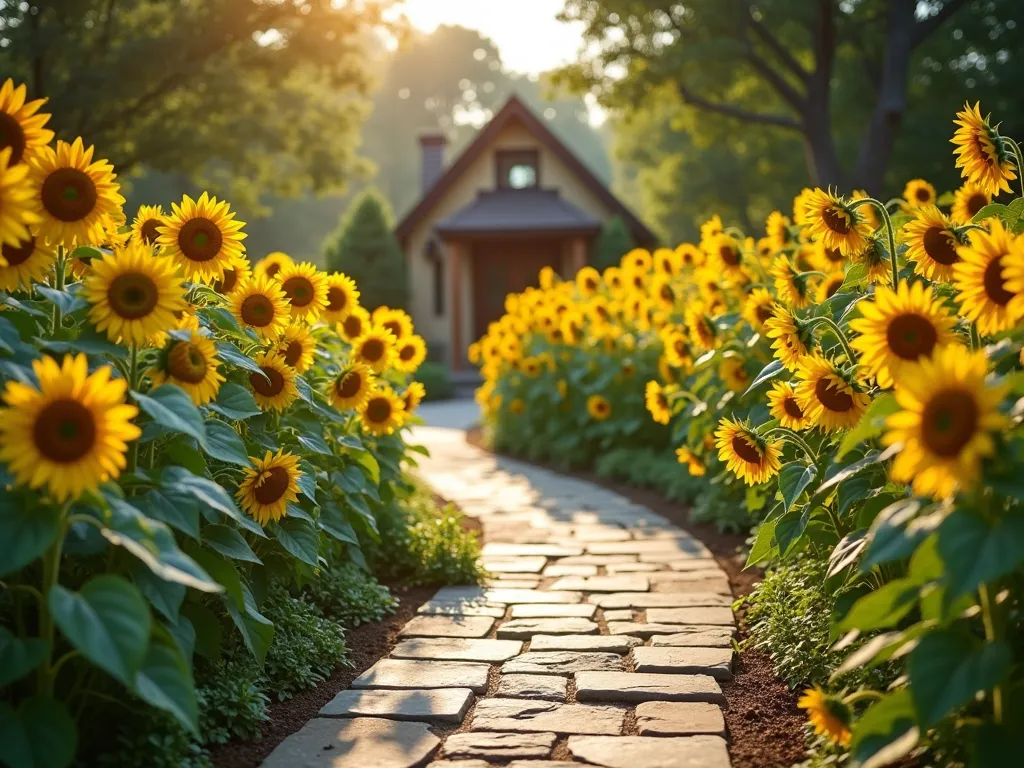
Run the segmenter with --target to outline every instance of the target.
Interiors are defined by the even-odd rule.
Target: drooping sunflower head
[[[780,300],[793,308],[802,309],[810,305],[810,287],[808,276],[796,268],[785,254],[780,254],[775,260],[769,273],[774,280],[775,289]]]
[[[692,301],[687,307],[685,315],[686,322],[693,345],[702,350],[709,350],[715,348],[719,342],[717,329],[709,309],[705,302],[699,301]]]
[[[156,246],[159,236],[159,227],[166,226],[167,218],[161,206],[141,205],[138,209],[131,227],[131,236],[140,242],[150,246]]]
[[[36,236],[30,235],[26,239],[14,245],[7,243],[0,244],[0,289],[7,291],[14,291],[20,288],[27,288],[34,282],[42,282],[51,274],[56,258],[56,248]]]
[[[397,343],[395,350],[394,364],[397,369],[411,374],[416,371],[426,358],[427,352],[427,346],[422,337],[413,334],[404,338]]]
[[[827,695],[818,687],[807,689],[798,701],[798,707],[807,711],[808,719],[816,734],[823,736],[834,743],[847,748],[850,744],[852,735],[851,729],[852,714],[848,706],[838,697]]]
[[[916,494],[944,498],[959,488],[969,488],[977,483],[983,459],[995,452],[994,436],[1007,427],[1007,422],[998,407],[1008,388],[1004,383],[987,383],[988,364],[984,351],[972,352],[962,346],[954,345],[937,351],[933,357],[924,359],[897,380],[896,399],[902,410],[889,416],[882,440],[885,445],[904,444],[892,465],[892,479],[912,484]]]
[[[313,365],[316,346],[316,342],[309,327],[301,323],[292,322],[285,330],[275,348],[287,365],[293,368],[300,374],[305,373]]]
[[[358,306],[358,301],[360,294],[353,279],[342,273],[333,273],[327,276],[327,305],[324,309],[322,316],[324,320],[330,324],[336,324],[345,320]]]
[[[381,326],[370,326],[359,338],[352,342],[352,358],[369,366],[377,373],[382,373],[392,365],[395,354],[395,339],[392,333]]]
[[[816,285],[816,299],[819,304],[824,302],[839,292],[845,281],[845,273],[842,271],[832,271],[819,279]]]
[[[690,243],[682,243],[676,249],[676,253],[680,263],[683,268],[694,269],[703,265],[706,258],[704,252],[696,246]]]
[[[369,394],[368,398],[359,410],[360,419],[362,427],[365,431],[378,435],[389,435],[401,426],[404,420],[404,401],[396,395],[388,385],[377,385]]]
[[[1024,285],[1016,281],[1007,282],[1006,268],[1024,259],[1024,235],[1013,236],[996,216],[985,220],[990,230],[973,230],[969,232],[969,245],[958,246],[957,251],[960,261],[953,267],[953,281],[962,315],[975,324],[982,335],[989,335],[1012,329],[1024,315]]]
[[[735,356],[730,356],[724,358],[719,366],[719,376],[727,388],[734,392],[741,393],[745,391],[749,386],[752,380],[750,375],[746,370],[742,358]]]
[[[607,398],[599,394],[595,394],[588,397],[586,404],[588,414],[594,419],[598,421],[603,421],[609,418],[612,412],[611,405]]]
[[[38,112],[47,99],[27,100],[27,89],[25,84],[15,85],[13,80],[9,78],[0,87],[0,150],[11,149],[9,164],[14,165],[30,160],[36,152],[50,143],[54,137],[54,132],[44,128],[52,115]]]
[[[205,405],[216,397],[224,378],[217,370],[219,362],[214,341],[201,333],[197,316],[185,315],[177,322],[177,330],[185,333],[170,336],[158,356],[156,365],[148,371],[148,375],[154,388],[166,383],[176,384],[187,392],[196,406]]]
[[[425,397],[426,393],[425,386],[420,382],[414,381],[409,383],[402,395],[404,410],[407,414],[412,414]]]
[[[763,332],[766,323],[773,315],[773,309],[775,305],[775,299],[768,290],[761,288],[755,288],[745,299],[742,312],[742,316],[755,331]]]
[[[224,278],[224,270],[229,267],[235,259],[244,255],[242,240],[248,236],[242,231],[245,223],[237,220],[228,203],[209,196],[205,191],[196,201],[185,194],[180,205],[172,202],[172,213],[168,216],[164,225],[159,228],[158,244],[181,264],[185,275],[189,280],[209,284]]]
[[[670,389],[662,386],[657,380],[651,380],[646,384],[645,391],[645,405],[647,409],[651,414],[654,421],[661,424],[668,424],[672,415],[672,408],[668,396]]]
[[[76,499],[119,475],[126,465],[127,444],[140,436],[141,431],[132,421],[138,413],[136,406],[124,403],[128,383],[122,378],[112,378],[112,369],[105,365],[89,375],[86,355],[65,356],[62,363],[46,356],[32,362],[38,386],[16,381],[8,381],[2,396],[5,407],[0,412],[0,461],[5,463],[17,483],[36,489],[43,488],[59,502]]]
[[[966,224],[971,222],[973,218],[978,212],[992,201],[992,195],[978,184],[967,182],[954,192],[954,200],[951,210],[951,219],[958,224]]]
[[[585,266],[577,273],[575,281],[578,292],[582,297],[587,298],[594,296],[600,288],[602,283],[600,273],[594,268],[589,266]]]
[[[143,346],[157,338],[167,329],[176,327],[178,315],[186,310],[185,290],[178,265],[168,256],[155,256],[151,247],[140,242],[132,241],[122,248],[118,248],[100,259],[93,259],[90,270],[83,282],[83,296],[91,305],[88,317],[98,330],[106,332],[111,341],[128,343]]]
[[[955,145],[956,167],[960,168],[963,177],[992,196],[1011,191],[1009,183],[1018,177],[1011,146],[990,123],[988,116],[982,118],[979,102],[972,107],[968,103],[957,115],[954,124],[958,126],[951,141]]]
[[[774,211],[767,216],[766,225],[766,233],[772,247],[776,250],[781,250],[791,244],[794,239],[790,229],[790,220],[779,211]]]
[[[35,211],[35,188],[29,175],[29,167],[23,164],[17,165],[10,162],[12,150],[9,146],[0,150],[0,245],[17,247],[31,237],[29,226],[40,222],[41,218]]]
[[[850,328],[860,334],[850,343],[860,354],[860,364],[865,373],[876,376],[879,386],[885,388],[891,387],[894,379],[900,380],[908,366],[915,364],[922,358],[931,357],[935,350],[956,342],[954,331],[955,319],[933,295],[933,290],[919,281],[908,287],[907,281],[901,281],[896,291],[883,286],[876,288],[873,301],[867,300],[857,303],[861,317],[851,321]]]
[[[771,415],[778,420],[781,426],[796,430],[803,430],[811,425],[797,401],[793,387],[789,382],[775,382],[767,395]]]
[[[677,449],[676,452],[677,461],[687,466],[688,472],[691,476],[702,476],[706,474],[707,469],[702,459],[686,446]]]
[[[84,146],[81,137],[70,143],[58,140],[55,150],[47,146],[40,147],[32,156],[30,176],[34,190],[35,213],[41,218],[36,233],[54,245],[62,245],[70,249],[78,245],[101,244],[106,242],[106,232],[110,229],[124,202],[111,164],[105,160],[93,160],[94,148]]]
[[[224,269],[223,277],[213,282],[211,287],[218,293],[224,296],[228,296],[232,293],[243,283],[247,282],[252,277],[252,270],[248,260],[244,255],[233,259]]]
[[[815,189],[807,199],[805,205],[807,216],[805,230],[810,239],[821,240],[825,247],[837,250],[845,255],[851,255],[863,249],[865,237],[870,234],[870,229],[859,207],[855,209],[849,201],[827,190]]]
[[[333,406],[341,410],[358,410],[367,401],[374,385],[375,377],[372,369],[365,364],[356,362],[346,365],[333,380],[327,394]]]
[[[244,470],[244,477],[238,488],[236,496],[243,510],[262,525],[278,521],[286,515],[289,502],[294,502],[298,500],[299,487],[298,483],[302,476],[298,456],[280,449],[275,455],[268,450],[263,458],[250,457],[253,466]]]
[[[870,402],[870,398],[861,388],[852,373],[841,371],[833,361],[819,354],[804,356],[797,371],[799,381],[795,388],[795,392],[798,404],[811,423],[826,432],[851,428],[857,424]]]
[[[252,329],[261,340],[276,340],[290,322],[290,308],[286,296],[279,283],[264,276],[254,276],[240,284],[228,297],[229,308],[236,319],[243,327]]]
[[[756,485],[767,481],[777,474],[781,466],[780,458],[782,451],[781,442],[768,440],[742,422],[723,418],[720,422],[715,434],[720,460],[726,463],[728,469],[748,485]]]
[[[279,283],[290,304],[292,317],[297,320],[312,323],[316,322],[327,305],[328,284],[326,276],[310,263],[305,262],[283,266],[273,279]]]
[[[294,263],[290,256],[284,252],[276,251],[268,254],[253,265],[253,272],[255,276],[265,276],[268,278],[276,278],[280,272],[284,267],[293,265]]]
[[[767,337],[773,340],[772,347],[775,355],[788,370],[795,371],[799,366],[804,357],[809,354],[814,347],[814,337],[807,325],[796,316],[783,306],[776,304],[772,317],[765,321],[765,333]]]
[[[295,381],[297,374],[294,368],[288,365],[277,351],[269,351],[261,354],[254,359],[261,369],[263,375],[252,371],[249,375],[249,384],[257,405],[265,411],[283,411],[297,398],[298,390]]]
[[[413,334],[414,327],[412,319],[404,310],[385,307],[379,307],[371,313],[372,324],[380,326],[392,333],[396,341],[400,341]]]
[[[930,183],[923,179],[914,179],[907,182],[903,194],[906,207],[911,209],[934,205],[936,200],[936,192],[934,187]]]
[[[866,238],[866,246],[862,251],[855,255],[853,259],[855,264],[863,265],[867,274],[868,281],[873,284],[891,285],[892,281],[891,263],[889,257],[887,247],[882,238],[873,235]]]
[[[914,218],[903,227],[902,236],[907,246],[907,259],[914,262],[914,271],[933,281],[948,281],[952,279],[954,266],[959,260],[957,248],[965,243],[965,238],[952,224],[950,220],[935,206],[921,206],[914,211]]]

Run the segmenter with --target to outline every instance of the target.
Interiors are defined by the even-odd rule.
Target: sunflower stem
[[[1016,159],[1018,176],[1018,180],[1020,184],[1022,197],[1024,197],[1024,156],[1022,156],[1022,151],[1019,144],[1014,140],[1007,137],[1002,138],[1009,144],[1013,151]]]
[[[973,352],[982,349],[982,344],[976,323],[972,322],[970,325],[970,346]]]
[[[993,643],[999,640],[999,628],[996,618],[996,608],[989,584],[983,583],[979,589],[979,594],[986,639],[989,643]],[[993,716],[996,723],[1001,723],[1003,719],[1003,697],[1002,686],[996,685],[992,691]]]
[[[884,695],[880,692],[868,689],[863,689],[852,693],[843,699],[843,704],[852,705],[866,700],[877,701],[883,699]]]
[[[890,253],[890,257],[892,273],[892,287],[896,289],[899,279],[899,273],[896,248],[895,234],[890,215],[886,206],[877,199],[870,197],[866,197],[853,201],[850,205],[851,211],[862,205],[867,204],[871,204],[880,212],[886,229]]]
[[[138,348],[138,343],[132,342],[130,346],[129,371],[129,388],[131,392],[136,391],[139,383]],[[137,439],[131,443],[128,454],[126,472],[130,473],[134,473],[138,465],[139,445],[139,440]]]
[[[43,557],[43,568],[39,620],[39,633],[46,649],[46,654],[37,676],[37,694],[43,696],[51,696],[53,692],[56,668],[53,664],[55,629],[53,618],[49,610],[47,599],[53,586],[58,583],[59,571],[69,512],[71,501],[63,503],[59,513],[57,533],[54,541]]]
[[[839,326],[832,319],[825,316],[811,318],[807,321],[811,328],[819,324],[824,324],[836,335],[850,363],[854,363],[856,358],[845,334]]]
[[[817,464],[818,456],[816,452],[811,448],[807,442],[794,431],[786,427],[772,427],[764,433],[765,436],[776,433],[782,436],[784,440],[790,442],[803,450],[813,463]]]
[[[58,291],[63,291],[65,284],[65,249],[60,247],[58,253],[58,257],[55,263],[55,273],[54,288]],[[57,330],[61,327],[62,319],[62,314],[59,305],[55,303],[52,312],[52,323],[51,334],[56,334]]]

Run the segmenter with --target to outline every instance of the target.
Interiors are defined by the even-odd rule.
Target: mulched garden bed
[[[755,649],[748,649],[737,655],[733,680],[721,685],[728,703],[725,718],[729,732],[730,752],[733,768],[786,768],[806,758],[804,724],[807,720],[796,706],[798,693],[776,678],[767,654]],[[743,570],[746,536],[719,531],[713,524],[691,522],[687,505],[667,499],[656,491],[630,486],[601,476],[591,471],[561,469],[510,454],[510,458],[600,485],[652,510],[697,537],[711,550],[719,564],[727,573],[734,597],[746,596],[763,576],[761,569]],[[478,448],[490,450],[479,427],[467,431],[467,441]],[[742,610],[737,613],[740,624],[739,636],[741,643],[747,636]]]

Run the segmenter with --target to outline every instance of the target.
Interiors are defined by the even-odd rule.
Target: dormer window
[[[499,150],[496,157],[497,173],[497,185],[499,189],[521,189],[536,188],[539,184],[539,158],[537,150]]]

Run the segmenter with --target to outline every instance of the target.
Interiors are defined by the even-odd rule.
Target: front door
[[[538,274],[543,267],[551,265],[558,273],[562,267],[562,255],[561,240],[524,240],[482,241],[472,244],[473,327],[475,340],[485,334],[489,323],[498,320],[504,313],[504,302],[507,294],[522,292],[526,287],[538,285]]]

